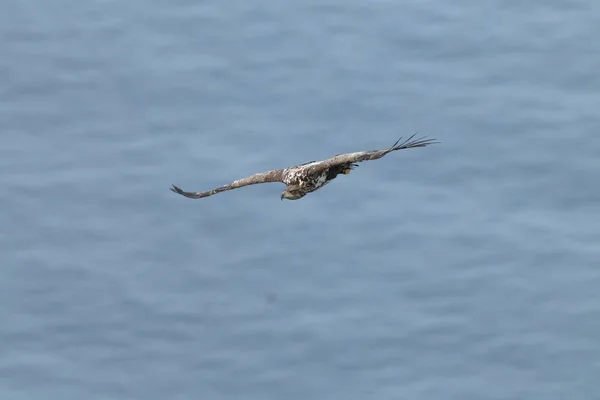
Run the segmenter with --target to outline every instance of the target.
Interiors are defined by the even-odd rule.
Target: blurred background
[[[593,0],[553,0],[538,2],[412,0],[200,1],[35,0],[0,4],[0,399],[45,399],[599,399],[600,366],[600,115],[600,3]],[[330,157],[338,153],[383,148],[417,131],[443,143],[422,149],[403,150],[361,167],[297,202],[279,200],[283,184],[256,185],[201,200],[188,200],[167,190],[173,182],[186,190],[207,190],[257,172]]]

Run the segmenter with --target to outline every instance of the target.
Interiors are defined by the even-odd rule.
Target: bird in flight
[[[321,188],[336,178],[338,174],[348,175],[351,170],[359,165],[355,163],[381,158],[393,151],[410,148],[423,147],[437,142],[433,139],[420,138],[414,139],[416,133],[401,143],[402,137],[391,147],[386,149],[340,154],[328,159],[320,161],[314,161],[290,167],[255,174],[235,181],[230,184],[206,191],[200,192],[187,192],[174,185],[170,190],[186,197],[194,199],[203,198],[226,191],[250,185],[272,182],[283,182],[286,186],[280,197],[281,199],[296,200]]]

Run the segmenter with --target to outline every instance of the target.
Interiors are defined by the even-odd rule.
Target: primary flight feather
[[[310,162],[290,167],[255,174],[209,191],[197,192],[187,192],[174,185],[170,190],[186,197],[196,199],[207,197],[215,194],[249,185],[272,182],[280,182],[285,184],[286,188],[281,195],[281,199],[296,200],[311,192],[318,190],[327,184],[339,174],[349,174],[352,169],[359,166],[355,163],[381,158],[393,151],[418,147],[424,147],[430,144],[436,143],[434,139],[419,138],[413,140],[416,134],[401,143],[401,138],[391,147],[386,149],[340,154],[326,160]]]

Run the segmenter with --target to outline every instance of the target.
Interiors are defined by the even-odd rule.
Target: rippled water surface
[[[307,0],[302,2],[114,1],[116,0],[4,2],[0,15],[0,399],[40,399],[599,399],[600,353],[600,44],[600,3],[590,0],[532,2]],[[338,153],[385,147],[417,130],[443,143],[423,149],[404,150],[362,166],[302,200],[280,202],[281,184],[256,185],[200,200],[188,200],[167,190],[173,182],[187,190],[207,190],[253,173],[328,157]]]

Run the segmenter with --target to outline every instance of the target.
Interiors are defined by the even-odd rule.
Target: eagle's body
[[[232,183],[209,191],[201,192],[187,192],[174,185],[170,190],[189,198],[204,198],[225,191],[249,185],[270,182],[283,182],[286,186],[286,190],[281,194],[281,199],[295,200],[303,197],[307,194],[317,190],[328,184],[340,174],[349,174],[351,170],[358,166],[356,163],[364,161],[378,159],[393,151],[407,148],[422,147],[434,143],[434,139],[420,139],[412,140],[415,134],[398,146],[399,140],[391,147],[387,149],[341,154],[326,160],[310,162],[286,168],[255,174]]]
[[[327,184],[339,174],[348,174],[350,169],[357,165],[353,164],[352,166],[334,166],[311,174],[311,167],[319,164],[319,161],[313,162],[302,164],[284,169],[283,174],[283,181],[287,186],[298,187],[307,193],[312,192],[321,188]]]

